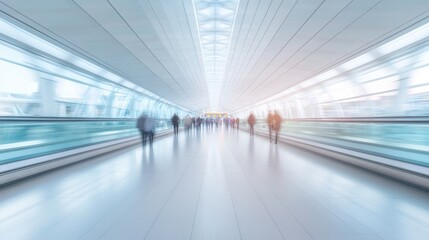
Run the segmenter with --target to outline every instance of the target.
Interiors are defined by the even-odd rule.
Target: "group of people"
[[[227,118],[224,118],[224,124],[226,127],[230,127],[239,129],[240,120],[237,116],[237,118],[231,117]]]
[[[188,115],[187,114],[183,120],[183,125],[185,130],[189,130],[192,126],[197,127],[201,126],[202,123],[203,125],[204,119],[197,117],[199,118],[191,117]],[[171,119],[171,122],[173,126],[174,130],[174,134],[177,135],[178,133],[179,126],[180,122],[180,119],[178,115],[176,114],[175,113]]]
[[[239,128],[240,119],[238,118],[232,117],[218,118],[220,117],[215,118],[191,117],[188,115],[186,115],[183,120],[183,124],[184,130],[188,130],[193,127],[197,129],[204,125],[209,127],[214,126],[218,127],[218,126],[223,124],[225,127]],[[176,115],[175,113],[171,119],[172,124],[174,128],[174,134],[178,134],[178,129],[180,121],[180,119],[177,114]]]
[[[152,145],[155,132],[155,123],[154,119],[150,117],[146,114],[142,114],[137,120],[137,126],[135,126],[139,129],[141,136],[143,145],[145,145],[148,139]],[[282,119],[277,109],[274,113],[270,110],[266,120],[269,132],[269,137],[271,143],[273,140],[276,145],[278,141],[278,136],[281,126]],[[208,126],[212,126],[214,123],[217,126],[222,123],[220,118],[214,119],[206,118],[206,119],[198,117],[196,118],[191,118],[188,114],[184,119],[184,126],[185,130],[189,129],[193,126],[198,128],[204,123]],[[239,128],[240,119],[238,118],[229,117],[223,119],[223,123],[226,127]],[[254,126],[256,122],[256,119],[253,113],[250,113],[247,122],[249,126],[250,135],[253,136],[254,134]],[[172,124],[174,129],[174,134],[177,135],[179,131],[180,117],[176,114],[174,114],[171,119]]]
[[[154,119],[150,117],[146,114],[142,114],[137,120],[137,126],[136,126],[140,132],[142,140],[142,144],[145,145],[147,141],[147,139],[149,139],[149,143],[152,144],[155,132],[155,123]]]
[[[274,140],[275,145],[276,143],[277,145],[279,130],[280,132],[282,119],[278,111],[277,110],[273,112],[269,111],[266,122],[267,122],[267,126],[269,131],[269,137],[271,143]],[[256,119],[253,113],[250,113],[250,114],[247,120],[249,127],[249,131],[251,136],[254,135],[254,124],[256,123]],[[274,134],[274,138],[273,140],[273,136]]]

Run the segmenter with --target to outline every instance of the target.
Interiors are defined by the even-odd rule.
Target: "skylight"
[[[204,61],[206,81],[207,81],[210,103],[212,110],[218,110],[220,91],[222,85],[227,58],[228,57],[229,47],[239,0],[194,0],[195,14],[199,32],[199,37]]]

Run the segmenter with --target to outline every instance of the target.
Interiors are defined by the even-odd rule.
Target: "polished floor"
[[[355,240],[399,240],[429,239],[429,193],[421,191],[376,175],[285,144],[272,144],[265,138],[256,136],[251,139],[246,132],[224,129],[209,129],[187,133],[181,132],[178,137],[171,136],[157,140],[152,146],[136,146],[44,174],[0,189],[0,239],[8,240],[19,239],[61,240],[70,239],[228,239]]]

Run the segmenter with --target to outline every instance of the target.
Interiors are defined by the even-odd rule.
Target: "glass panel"
[[[38,89],[37,75],[32,71],[22,66],[14,64],[4,61],[0,61],[0,92],[4,93],[21,95],[25,95],[29,96],[36,93]]]
[[[268,99],[234,114],[244,116],[248,115],[250,111],[258,112],[262,108],[267,108],[278,103],[283,107],[282,111],[291,118],[340,117],[357,117],[413,115],[422,116],[429,116],[427,109],[429,89],[424,85],[429,85],[428,57],[429,53],[429,36],[419,35],[418,44],[411,44],[410,40],[415,32],[427,32],[429,29],[427,24],[420,28],[405,35],[411,38],[403,37],[386,44],[379,48],[374,49],[337,67],[300,83]],[[401,47],[392,52],[380,53],[381,49],[387,50],[386,46],[392,46]],[[394,45],[406,40],[407,44]]]
[[[398,82],[399,78],[398,76],[395,76],[391,77],[366,83],[362,85],[362,86],[368,94],[372,94],[382,92],[388,91],[395,90],[398,88]]]
[[[292,137],[309,141],[319,143],[370,154],[372,155],[385,157],[389,159],[406,162],[423,166],[429,166],[429,125],[429,118],[420,119],[402,118],[397,121],[392,120],[388,118],[371,118],[366,120],[356,121],[330,119],[322,120],[313,119],[303,120],[283,120],[280,136],[285,137]],[[268,133],[268,128],[265,119],[258,119],[254,130],[263,133]],[[239,123],[244,128],[248,128],[247,121],[244,120]]]
[[[10,37],[16,36],[16,39],[6,42],[0,40],[0,52],[2,53],[0,61],[0,116],[35,116],[98,117],[118,118],[126,117],[134,118],[139,116],[145,108],[137,102],[159,102],[161,106],[168,105],[181,115],[192,114],[188,111],[173,104],[113,74],[50,44],[43,40],[5,22],[0,19],[0,33],[7,32]],[[37,52],[33,49],[24,49],[16,47],[30,41],[40,47],[38,51],[47,50],[44,52]],[[153,107],[150,114],[165,118],[169,117],[167,111],[156,113],[157,109]],[[56,62],[51,59],[59,59],[63,60]],[[124,86],[118,84],[123,82]],[[20,43],[15,46],[15,42]]]
[[[36,119],[32,118],[16,119],[0,118],[0,132],[2,133],[0,137],[0,164],[4,164],[54,153],[104,142],[129,137],[140,135],[136,128],[136,121],[133,119],[61,119],[50,118]],[[166,119],[155,119],[155,133],[164,130],[172,128],[170,118]]]
[[[424,84],[429,84],[429,66],[425,66],[425,67],[420,68],[412,72],[410,79],[410,86],[412,86]]]

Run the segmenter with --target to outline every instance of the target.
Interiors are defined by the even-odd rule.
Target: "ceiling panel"
[[[299,1],[290,14],[284,14],[285,22],[277,33],[270,39],[270,43],[264,50],[262,56],[250,60],[247,64],[245,72],[241,77],[231,80],[240,83],[232,89],[233,83],[229,83],[229,95],[225,96],[224,106],[228,106],[234,110],[244,107],[250,102],[259,101],[282,91],[296,84],[337,65],[370,49],[389,39],[388,37],[402,30],[408,31],[414,28],[413,24],[422,19],[427,23],[428,9],[428,3],[420,1],[405,2],[397,1],[332,1]],[[395,17],[402,5],[414,5],[406,8],[407,14],[402,14],[400,18]],[[227,104],[231,102],[239,102],[232,106]],[[381,17],[386,18],[382,21],[376,20]],[[377,25],[372,23],[378,21]],[[321,3],[320,7],[316,3]],[[418,9],[415,5],[419,5]]]
[[[330,69],[420,25],[428,22],[429,12],[429,0],[301,0],[297,1],[275,0],[240,0],[230,42],[223,83],[221,87],[220,110],[233,111],[265,99],[309,78]],[[168,100],[193,111],[200,112],[210,108],[209,95],[211,91],[206,81],[204,62],[194,8],[194,2],[189,0],[44,0],[1,0],[0,10],[27,25],[30,29],[49,41],[99,65],[119,75]]]

